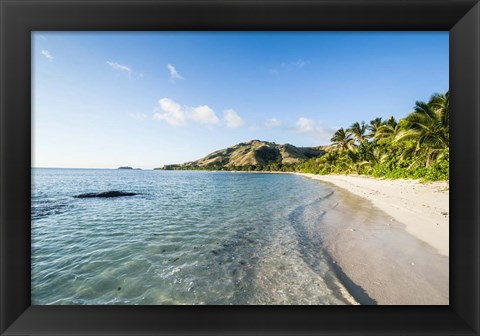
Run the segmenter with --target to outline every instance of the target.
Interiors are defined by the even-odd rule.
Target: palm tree
[[[381,126],[383,125],[381,116],[370,121],[370,123],[367,128],[369,132],[367,136],[369,138],[375,138],[378,131]]]
[[[346,131],[342,128],[341,128],[335,132],[330,141],[331,141],[333,145],[334,145],[341,150],[345,150],[351,148],[353,144],[353,139],[351,134],[348,130]]]
[[[318,164],[323,167],[324,172],[331,173],[336,164],[339,156],[338,151],[331,151],[329,152],[328,152],[318,160],[317,161]]]
[[[444,149],[449,147],[449,139],[448,102],[445,108],[440,108],[431,101],[428,103],[417,101],[413,112],[406,117],[406,129],[398,135],[397,140],[410,139],[415,139],[417,142],[417,149],[423,146],[429,147],[435,149]]]
[[[350,171],[359,174],[362,172],[363,167],[369,165],[369,162],[365,160],[362,160],[361,156],[357,151],[349,150],[347,154],[351,162],[350,169]]]
[[[409,153],[405,153],[401,156],[414,155],[424,158],[425,165],[428,167],[432,161],[438,158],[449,146],[449,98],[447,94],[436,94],[432,96],[428,103],[417,101],[414,108],[414,111],[405,118],[406,126],[404,130],[397,135],[397,141],[412,139],[417,143],[414,149],[409,149]],[[418,166],[419,160],[414,160]]]
[[[391,126],[391,127],[395,127],[398,123],[392,115],[391,117],[384,122],[384,125]]]
[[[388,156],[388,153],[380,147],[376,147],[368,154],[369,161],[376,165],[383,163]]]
[[[330,152],[328,152],[325,156],[325,160],[328,164],[332,165],[336,165],[335,164],[338,158],[338,152],[334,151]]]
[[[440,118],[442,122],[446,128],[449,128],[449,93],[448,91],[444,94],[434,94],[431,98],[429,102],[429,104],[439,115],[440,113]]]
[[[380,126],[376,132],[376,138],[380,140],[385,143],[392,142],[396,139],[399,133],[401,132],[403,124],[402,123],[398,123],[393,116],[388,119]]]
[[[355,140],[361,143],[366,139],[366,135],[367,125],[362,120],[361,124],[358,122],[353,123],[348,130],[351,132]]]

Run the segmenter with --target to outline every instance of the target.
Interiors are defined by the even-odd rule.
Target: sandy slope
[[[338,272],[349,292],[363,304],[410,305],[427,304],[444,305],[449,303],[449,257],[448,184],[447,182],[424,184],[411,180],[382,180],[357,176],[330,175],[324,176],[300,174],[331,185],[338,189],[336,194],[340,201],[323,216],[321,229],[324,246],[338,266]]]
[[[445,256],[449,256],[449,194],[447,182],[422,183],[414,180],[385,180],[361,176],[343,175],[326,175],[300,174],[311,178],[330,183],[371,201],[375,206],[390,215],[394,219],[406,226],[406,230],[417,238],[427,243],[433,247],[441,254]]]

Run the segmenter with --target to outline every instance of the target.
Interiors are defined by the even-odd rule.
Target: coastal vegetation
[[[402,119],[396,120],[393,116],[384,121],[380,118],[372,119],[369,124],[356,122],[346,129],[341,128],[335,132],[331,139],[334,149],[320,157],[304,161],[298,167],[299,171],[316,174],[328,174],[333,173],[342,174],[349,173],[369,175],[376,177],[397,178],[415,178],[427,180],[448,180],[449,176],[449,96],[448,92],[444,94],[434,94],[428,102],[417,101],[412,112]]]
[[[263,171],[293,171],[316,174],[357,174],[389,178],[412,178],[432,181],[449,179],[449,93],[433,94],[428,102],[417,101],[411,113],[399,120],[392,117],[386,119],[376,118],[367,123],[363,121],[353,123],[347,128],[340,128],[333,134],[330,145],[307,148],[290,145],[278,145],[274,143],[255,140],[214,152],[199,160],[177,165],[167,165],[160,169],[198,170]]]

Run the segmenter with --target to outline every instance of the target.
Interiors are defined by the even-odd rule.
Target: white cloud
[[[245,123],[243,119],[239,116],[235,110],[231,109],[228,109],[224,111],[223,121],[224,120],[225,121],[228,128],[237,128],[243,126]]]
[[[282,62],[278,67],[272,68],[268,70],[270,74],[275,75],[286,72],[289,72],[296,69],[297,68],[299,69],[310,63],[309,61],[304,61],[303,59],[299,59],[293,62]]]
[[[267,128],[271,128],[280,127],[282,125],[282,121],[276,118],[269,118],[271,119],[267,119],[266,123],[265,121],[265,125]]]
[[[189,108],[188,115],[188,116],[192,121],[203,124],[218,124],[220,120],[219,119],[216,115],[214,111],[208,106],[207,105],[203,105],[193,108]]]
[[[314,120],[307,118],[301,117],[297,120],[296,125],[297,126],[296,128],[299,132],[304,133],[313,131],[315,128],[316,124]]]
[[[49,60],[52,61],[54,58],[51,53],[47,50],[43,50],[42,49],[41,54]]]
[[[167,64],[167,69],[169,70],[170,74],[170,78],[173,82],[174,81],[177,79],[184,79],[177,71],[175,67],[173,65],[169,64]]]
[[[184,111],[180,105],[176,103],[172,100],[167,98],[164,98],[159,100],[158,104],[155,108],[153,119],[158,120],[164,121],[171,125],[176,126],[184,125],[186,122],[186,116]]]
[[[115,62],[109,61],[107,61],[106,64],[108,65],[114,70],[122,71],[128,73],[129,77],[130,77],[132,73],[132,69],[129,66],[120,64]]]
[[[292,64],[298,68],[301,68],[307,64],[309,62],[304,61],[301,59],[297,60],[296,62],[292,62],[294,63]]]
[[[161,98],[154,110],[153,120],[157,120],[164,121],[173,126],[179,126],[187,124],[187,122],[191,122],[201,124],[219,124],[220,121],[213,109],[206,105],[201,105],[196,107],[182,106],[179,104],[168,98]]]
[[[329,140],[334,132],[333,128],[326,126],[321,123],[318,123],[311,119],[303,117],[300,117],[296,123],[295,131],[306,134],[308,134],[318,139],[323,140]]]
[[[137,113],[129,113],[129,115],[132,119],[137,120],[143,121],[144,120],[147,118],[147,115],[143,113],[135,112]]]

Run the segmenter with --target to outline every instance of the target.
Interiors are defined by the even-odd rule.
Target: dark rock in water
[[[127,166],[122,166],[117,169],[129,169],[130,170],[134,168]]]
[[[81,194],[73,197],[80,198],[111,198],[115,197],[132,196],[139,195],[136,193],[129,192],[115,191],[109,191],[105,192],[93,193],[89,193]]]

